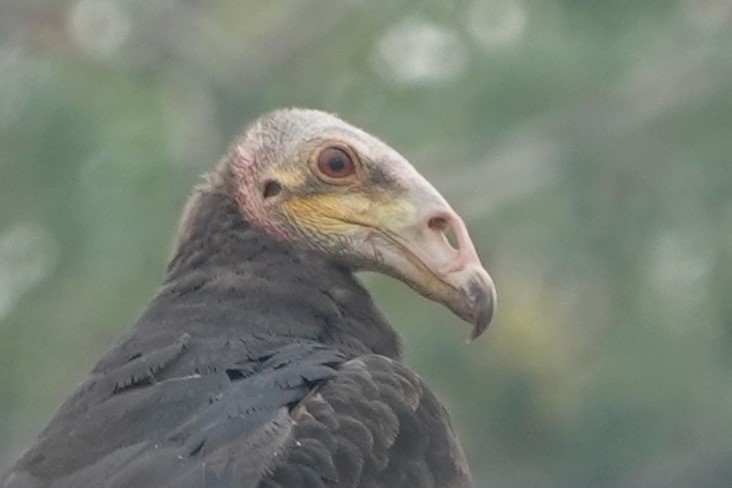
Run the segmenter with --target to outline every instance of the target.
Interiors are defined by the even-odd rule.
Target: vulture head
[[[290,109],[271,112],[254,122],[236,142],[221,167],[229,176],[236,205],[247,221],[261,232],[305,250],[323,254],[354,271],[366,270],[383,272],[404,282],[424,296],[443,304],[460,317],[473,325],[471,340],[481,334],[490,322],[495,308],[496,294],[492,279],[481,264],[464,222],[434,187],[412,167],[406,159],[382,141],[332,115],[314,110]]]

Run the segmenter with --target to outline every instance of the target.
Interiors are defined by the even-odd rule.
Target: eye
[[[351,156],[346,150],[336,147],[328,147],[319,152],[317,159],[317,170],[329,179],[340,179],[348,177],[356,173],[356,168],[353,160]]]

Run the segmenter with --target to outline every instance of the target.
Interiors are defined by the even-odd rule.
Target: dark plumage
[[[306,238],[292,229],[305,229],[290,213],[291,227],[262,224],[262,212],[252,218],[248,200],[253,188],[242,184],[242,150],[259,126],[283,145],[302,140],[291,132],[307,119],[333,125],[340,131],[356,130],[330,116],[312,111],[282,111],[270,114],[254,125],[189,203],[163,285],[135,326],[101,359],[87,380],[67,399],[38,439],[3,479],[4,488],[45,487],[241,487],[366,487],[455,488],[472,486],[466,463],[444,410],[422,381],[401,363],[399,339],[352,272],[368,267],[367,259],[350,256],[348,240],[341,235],[337,249],[317,233],[322,221],[310,222]],[[284,206],[288,195],[312,195],[335,191],[305,179],[297,189],[280,171],[275,182]],[[262,194],[270,199],[273,161],[255,157],[259,162],[249,175],[265,175],[270,188]],[[491,290],[471,300],[481,308],[495,300]],[[409,281],[383,260],[372,266]],[[401,193],[386,187],[377,190],[380,199]],[[434,284],[409,283],[428,296]],[[263,138],[250,154],[267,149],[272,139]],[[288,159],[288,167],[303,171],[297,157]],[[395,177],[378,169],[379,184]],[[360,131],[342,136],[341,142],[363,135]],[[477,285],[473,275],[466,279],[473,294]],[[487,311],[480,309],[475,320],[485,320]],[[395,156],[379,146],[376,154]]]

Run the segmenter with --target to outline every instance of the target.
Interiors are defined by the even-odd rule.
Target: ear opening
[[[263,191],[263,197],[266,199],[271,198],[277,195],[281,192],[282,188],[281,184],[275,180],[268,180],[265,184]]]

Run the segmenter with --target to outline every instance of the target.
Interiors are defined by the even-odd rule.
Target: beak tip
[[[489,286],[471,286],[471,293],[474,297],[474,307],[475,313],[472,330],[468,342],[472,342],[478,338],[488,327],[492,321],[495,313],[496,298],[495,289],[491,280]]]
[[[469,342],[472,342],[485,332],[492,320],[494,312],[493,300],[489,300],[485,306],[481,306],[480,308],[472,330],[470,335]]]

